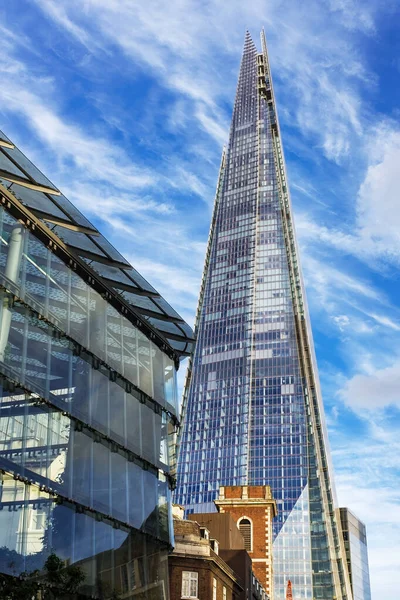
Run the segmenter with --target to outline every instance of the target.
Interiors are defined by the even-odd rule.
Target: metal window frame
[[[8,190],[0,183],[0,204],[18,221],[27,229],[53,253],[69,268],[77,274],[93,289],[97,292],[111,305],[154,343],[170,358],[175,362],[176,370],[180,366],[180,356],[170,345],[166,338],[134,309],[122,296],[81,258],[74,253],[60,238],[25,206]]]

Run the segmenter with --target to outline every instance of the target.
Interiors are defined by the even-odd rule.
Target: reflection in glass
[[[5,276],[4,282],[12,282],[18,292],[18,296],[31,305],[43,316],[55,322],[59,328],[106,363],[172,412],[177,414],[176,386],[170,384],[176,380],[170,372],[175,372],[173,360],[169,358],[151,341],[113,308],[78,276],[69,269],[37,239],[0,207],[1,234],[0,239],[0,279]],[[8,342],[8,329],[7,304],[3,303],[0,334],[0,355],[5,352]]]
[[[307,388],[305,360],[299,353],[299,327],[304,326],[300,279],[296,279],[296,249],[288,234],[292,226],[292,215],[283,198],[287,190],[280,181],[284,170],[271,83],[266,75],[267,58],[265,53],[260,53],[247,33],[241,64],[228,145],[221,170],[205,270],[191,375],[187,380],[185,418],[181,440],[175,500],[189,511],[197,513],[215,511],[214,500],[219,496],[219,486],[270,485],[278,508],[278,515],[274,522],[274,598],[284,600],[289,578],[294,584],[294,596],[302,600],[331,600],[336,595],[333,572],[341,569],[340,560],[336,562],[333,547],[338,545],[337,535],[327,536],[335,525],[332,507],[329,503],[330,483],[324,458],[317,457],[316,448],[325,454],[321,410],[312,403],[313,383]],[[312,354],[312,337],[310,329],[302,347],[305,355]],[[323,488],[329,500],[323,501]]]
[[[5,474],[0,477],[0,501],[3,508],[0,512],[0,571],[5,574],[17,576],[22,573],[44,568],[46,561],[50,554],[54,554],[64,562],[67,569],[69,565],[79,566],[85,577],[81,592],[98,597],[105,597],[114,593],[124,593],[135,590],[140,594],[152,589],[155,597],[164,600],[167,583],[167,567],[166,563],[167,551],[138,531],[126,531],[113,528],[108,522],[97,519],[92,515],[76,511],[74,506],[67,502],[61,504],[54,498],[43,492],[36,486],[15,481],[11,475]]]
[[[172,360],[54,255],[16,220],[0,207],[0,572],[15,576],[38,569],[45,575],[47,560],[54,555],[66,569],[77,565],[84,579],[79,591],[89,596],[105,598],[115,595],[146,597],[165,599],[168,587],[167,552],[171,539],[169,473],[174,467],[175,421],[166,410],[176,414],[177,406],[175,365]]]

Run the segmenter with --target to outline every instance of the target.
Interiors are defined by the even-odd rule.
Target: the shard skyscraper
[[[176,500],[190,512],[212,512],[220,485],[271,485],[279,513],[275,523],[273,554],[275,600],[284,600],[287,583],[291,579],[295,600],[351,600],[351,593],[339,520],[337,516],[322,402],[297,248],[279,127],[264,32],[261,34],[262,52],[258,51],[248,32],[243,53],[228,145],[222,160],[211,227],[196,324],[197,344],[189,369],[184,395],[184,427],[181,437]]]

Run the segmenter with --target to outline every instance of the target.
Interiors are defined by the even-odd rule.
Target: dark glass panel
[[[51,188],[55,188],[54,184],[51,183],[37,168],[19,149],[15,147],[16,148],[10,149],[4,149],[4,152],[10,157],[37,183]]]
[[[142,443],[142,449],[143,455],[147,457],[154,464],[159,464],[159,451],[161,440],[161,415],[156,415],[152,410],[142,410],[141,415],[141,423],[143,428]],[[159,431],[155,431],[157,427]]]
[[[62,194],[60,196],[56,196],[54,200],[65,212],[71,220],[75,222],[79,225],[96,231],[96,227],[94,227],[90,221],[86,219],[78,209]]]
[[[142,296],[129,292],[121,290],[120,292],[127,301],[134,306],[152,311],[158,313],[163,314],[159,307],[155,304],[154,299],[150,298],[146,296]]]
[[[144,488],[143,484],[144,472],[139,465],[129,461],[127,466],[128,472],[128,490],[129,496],[128,503],[129,521],[135,528],[139,529],[143,526],[144,520],[144,507],[145,503],[144,494]]]
[[[22,178],[23,179],[27,179],[26,175],[10,160],[5,152],[3,152],[4,148],[0,148],[0,169],[6,171],[11,174],[17,175],[17,176]]]
[[[96,241],[102,249],[105,254],[112,260],[127,266],[128,267],[127,271],[130,272],[131,266],[130,264],[118,251],[103,235],[96,236]]]
[[[128,446],[127,437],[127,431],[133,427],[135,430],[140,429],[139,408],[138,402],[131,395],[127,395],[121,386],[113,386],[112,394],[110,398],[109,427],[111,437],[121,444],[127,447]],[[128,401],[129,402],[136,406],[136,410],[137,414],[135,419],[131,417],[128,425],[127,414],[128,413],[127,406]],[[139,443],[135,447],[135,449],[131,443],[131,448],[140,454],[141,447],[139,438]],[[137,440],[137,434],[135,437]]]
[[[128,505],[128,491],[129,487],[128,478],[128,468],[129,464],[126,459],[117,452],[112,452],[110,456],[111,460],[111,494],[112,514],[117,518],[124,522],[129,522]]]
[[[178,319],[181,319],[180,315],[168,304],[168,302],[161,297],[158,297],[154,299],[154,300],[163,311],[168,315]]]
[[[94,242],[89,235],[59,226],[55,226],[53,229],[56,234],[67,244],[73,247],[78,249],[78,255],[80,250],[86,250],[105,258],[105,254]],[[97,241],[97,237],[93,238]]]
[[[125,403],[126,409],[126,421],[127,443],[127,447],[131,449],[139,455],[148,456],[142,446],[142,436],[153,438],[153,431],[149,422],[151,419],[152,410],[145,405],[139,404],[138,400],[131,394],[126,394],[126,399]]]
[[[130,273],[130,270],[121,269],[114,266],[109,265],[101,263],[94,261],[91,266],[101,275],[107,279],[117,282],[123,283],[131,286],[136,287],[135,283],[126,275]],[[118,285],[115,286],[118,287]]]

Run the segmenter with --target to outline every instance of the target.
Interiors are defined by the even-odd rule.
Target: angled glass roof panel
[[[45,194],[19,185],[14,182],[11,186],[9,181],[4,180],[0,178],[0,183],[10,191],[23,204],[29,208],[39,210],[49,215],[67,220],[69,220],[68,216],[57,207],[52,200]]]
[[[114,261],[124,264],[131,269],[131,265],[116,249],[103,235],[98,236],[100,237],[96,237],[96,243],[100,245],[107,255]]]
[[[129,273],[130,278],[132,278],[138,286],[139,287],[146,291],[147,291],[158,294],[158,292],[148,283],[146,279],[139,274],[133,267],[132,269]]]
[[[178,325],[175,324],[168,321],[160,320],[153,317],[148,317],[148,321],[155,327],[160,330],[166,332],[179,336],[183,336],[184,335],[181,329],[179,329]]]
[[[74,222],[78,225],[82,226],[97,232],[97,229],[86,219],[79,212],[64,196],[57,196],[57,200],[54,200],[51,195],[28,188],[15,183],[10,184],[10,181],[0,178],[0,182],[16,196],[16,198],[29,208],[38,210],[49,215],[68,221]],[[22,172],[20,176],[26,179]]]
[[[122,283],[129,286],[134,288],[137,287],[132,280],[127,277],[126,271],[112,266],[100,263],[94,261],[91,263],[91,267],[102,276],[107,279],[111,282],[115,282],[115,287],[118,288],[118,283]],[[121,293],[121,290],[116,290],[120,293]]]
[[[96,254],[105,258],[105,254],[101,251],[88,235],[78,232],[67,229],[61,226],[55,226],[53,230],[66,244],[77,249],[79,255],[79,250],[88,251],[94,254]]]
[[[13,143],[8,137],[9,136],[6,136],[4,132],[0,130],[0,139],[4,140],[10,143],[10,144],[14,144]]]
[[[189,338],[193,338],[193,331],[189,325],[184,321],[182,321],[178,323],[179,328],[183,331],[184,335],[188,336]]]
[[[192,344],[188,342],[186,342],[170,341],[171,344],[173,344],[175,350],[182,352],[186,352],[187,353],[191,352],[192,348]]]
[[[13,149],[4,149],[2,150],[17,163],[21,168],[24,171],[37,183],[57,190],[57,187],[48,179],[43,174],[18,148],[14,147]]]
[[[180,315],[174,310],[164,298],[160,297],[155,299],[155,301],[160,307],[164,312],[170,316],[181,319]]]
[[[163,314],[157,305],[153,301],[153,300],[146,296],[140,296],[136,294],[122,290],[118,290],[119,294],[120,292],[128,302],[134,306],[150,310],[153,312]]]
[[[98,231],[89,220],[85,218],[79,210],[62,194],[56,197],[56,203],[66,212],[68,216],[78,224],[84,227],[90,228],[96,231]]]
[[[5,151],[3,152],[4,148],[0,148],[0,169],[1,169],[10,173],[17,175],[23,179],[27,179],[26,175],[11,161],[5,153]]]

